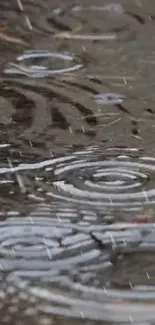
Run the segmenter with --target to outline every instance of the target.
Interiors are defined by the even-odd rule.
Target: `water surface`
[[[0,15],[1,19],[0,38],[1,49],[0,58],[0,191],[0,296],[1,324],[39,324],[44,325],[57,324],[89,325],[108,324],[155,324],[155,271],[154,255],[155,245],[155,209],[155,194],[154,105],[155,5],[151,0],[128,1],[124,0],[117,3],[99,0],[95,3],[86,0],[74,2],[70,1],[11,1],[7,0],[0,4]]]

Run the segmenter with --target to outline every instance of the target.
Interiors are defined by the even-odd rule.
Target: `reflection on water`
[[[117,3],[98,0],[95,4],[91,1],[44,1],[36,0],[6,1],[0,7],[1,24],[0,29],[1,60],[0,73],[0,302],[1,324],[33,325],[70,324],[74,325],[123,324],[153,325],[155,321],[154,303],[155,299],[154,253],[155,247],[154,207],[155,203],[154,100],[154,67],[155,41],[154,37],[155,5],[153,0],[143,1],[121,0]]]

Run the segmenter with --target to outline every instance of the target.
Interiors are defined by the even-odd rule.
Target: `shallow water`
[[[154,106],[155,20],[155,5],[153,0],[121,1],[115,3],[108,0],[86,1],[52,1],[6,0],[0,6],[1,25],[0,30],[0,218],[0,302],[1,324],[33,325],[68,324],[76,325],[125,324],[155,325],[155,262],[154,258],[155,246],[155,154],[154,144],[155,112]]]

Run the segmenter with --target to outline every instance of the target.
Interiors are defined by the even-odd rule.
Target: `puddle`
[[[154,132],[155,124],[154,111],[154,81],[155,39],[154,34],[155,6],[153,1],[99,1],[95,4],[91,1],[72,2],[68,1],[30,1],[26,0],[11,2],[7,0],[0,5],[1,26],[0,31],[0,174],[0,302],[1,324],[34,325],[95,325],[120,324],[153,325],[155,321],[154,303],[155,299],[154,255],[155,247],[155,165]]]

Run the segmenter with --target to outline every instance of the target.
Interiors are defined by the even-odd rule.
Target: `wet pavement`
[[[154,140],[155,118],[154,68],[155,62],[155,4],[153,0],[123,0],[115,3],[107,0],[88,1],[22,0],[6,0],[0,3],[0,181],[0,304],[1,324],[34,325],[73,325],[126,324],[151,325],[155,324],[155,258],[155,157]]]

